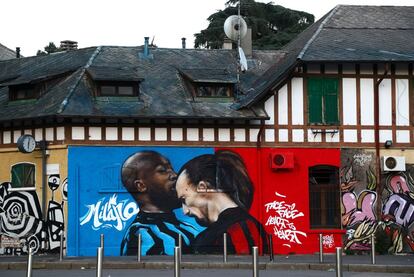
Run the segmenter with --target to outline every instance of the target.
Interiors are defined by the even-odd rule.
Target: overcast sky
[[[207,17],[216,11],[225,8],[224,4],[227,0],[103,0],[0,0],[0,43],[14,50],[16,46],[20,46],[22,55],[27,56],[35,55],[38,49],[42,49],[49,41],[53,41],[58,47],[61,40],[76,40],[81,48],[90,46],[105,45],[135,46],[142,45],[145,36],[155,37],[154,43],[160,47],[181,48],[181,37],[187,37],[187,48],[193,48],[194,34],[207,27]],[[401,5],[410,6],[414,5],[414,0],[280,0],[273,3],[292,9],[305,11],[314,15],[318,19],[338,4],[371,5]],[[271,2],[263,0],[259,2]]]

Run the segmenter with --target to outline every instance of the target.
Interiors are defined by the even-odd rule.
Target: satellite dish
[[[239,50],[240,64],[240,68],[242,72],[244,72],[248,70],[247,60],[245,55],[244,52],[240,46],[238,49]]]
[[[233,15],[229,17],[225,20],[224,27],[224,31],[227,37],[234,41],[237,41],[239,37],[238,37],[240,33],[240,38],[242,38],[246,35],[247,31],[247,25],[245,21],[241,16]]]

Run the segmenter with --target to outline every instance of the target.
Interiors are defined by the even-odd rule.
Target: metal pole
[[[102,234],[100,234],[100,247],[104,249],[104,235]]]
[[[27,275],[25,276],[30,277],[32,276],[32,249],[29,244],[28,258],[27,265]]]
[[[59,260],[62,261],[63,261],[63,257],[64,245],[64,233],[62,229],[60,239],[60,251]]]
[[[342,277],[342,248],[340,247],[336,247],[336,277]]]
[[[182,236],[183,235],[179,234],[178,239],[178,246],[180,251],[179,252],[179,259],[181,263],[182,260]]]
[[[269,249],[270,257],[270,261],[274,261],[273,243],[272,234],[269,234]]]
[[[103,249],[102,247],[98,247],[97,250],[97,260],[96,273],[96,277],[102,277],[102,272],[103,256]]]
[[[258,260],[258,248],[259,247],[256,246],[252,247],[252,255],[253,271],[253,277],[259,277],[259,273]]]
[[[376,235],[372,234],[371,239],[371,260],[372,264],[375,264],[376,263],[375,258],[375,236]]]
[[[227,263],[227,233],[224,233],[223,236],[223,262],[226,263]]]
[[[142,240],[142,236],[139,232],[138,237],[138,242],[137,257],[137,261],[140,262],[141,262],[141,256]]]
[[[175,247],[174,252],[174,277],[180,277],[180,267],[181,269],[180,262],[180,254],[181,250],[180,247]]]
[[[323,238],[322,234],[319,234],[319,263],[323,263]]]

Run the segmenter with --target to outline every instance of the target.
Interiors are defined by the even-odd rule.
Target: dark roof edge
[[[100,46],[96,48],[96,49],[88,61],[86,65],[82,68],[81,72],[78,77],[75,83],[70,89],[69,93],[68,94],[62,102],[57,112],[57,114],[61,114],[67,106],[71,97],[73,94],[76,88],[80,82],[86,71],[89,68],[93,61],[99,53],[102,47]]]
[[[199,116],[201,117],[193,116],[162,116],[158,117],[150,116],[94,116],[69,115],[43,115],[38,117],[22,118],[15,118],[8,120],[0,120],[0,124],[18,121],[18,120],[22,121],[36,119],[73,119],[77,118],[88,119],[118,119],[147,120],[268,120],[271,118],[267,114],[264,116],[260,116],[256,114],[253,110],[256,116],[242,117],[213,117]]]
[[[302,50],[299,54],[297,58],[300,59],[302,59],[305,53],[312,43],[316,38],[322,30],[330,18],[334,15],[341,5],[337,5],[334,9],[332,9],[328,16],[325,18],[313,35],[308,41],[305,45]]]
[[[271,90],[279,86],[280,83],[290,75],[290,74],[299,63],[302,61],[298,59],[288,67],[275,81],[268,85],[263,89],[261,89],[262,92],[266,91]],[[250,108],[258,102],[256,101],[258,101],[263,98],[266,94],[258,93],[257,95],[244,104],[238,103],[233,104],[232,107],[237,110],[243,108]]]

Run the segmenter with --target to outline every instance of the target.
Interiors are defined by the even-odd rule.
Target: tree
[[[241,16],[246,20],[247,24],[252,30],[252,40],[254,49],[279,49],[290,41],[314,22],[314,15],[305,12],[287,9],[279,5],[274,5],[274,2],[264,3],[255,2],[255,0],[241,0]],[[230,0],[225,3],[226,9],[217,11],[208,17],[209,24],[207,28],[194,35],[195,37],[195,48],[218,49],[222,47],[223,41],[225,36],[223,28],[224,22],[229,16],[238,14],[238,6],[239,0]]]
[[[53,53],[63,51],[60,48],[56,47],[56,46],[53,42],[49,42],[49,44],[48,45],[44,47],[44,51],[38,50],[37,52],[37,56],[45,55]]]

